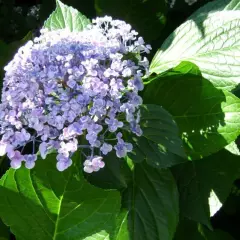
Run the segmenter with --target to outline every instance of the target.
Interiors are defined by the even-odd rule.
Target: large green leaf
[[[168,240],[172,240],[178,221],[178,194],[175,182],[169,170],[160,170],[153,168],[145,163],[136,164],[133,171],[133,183],[125,193],[125,203],[129,211],[128,221],[131,240],[157,240],[161,239]]]
[[[221,151],[199,161],[190,162],[175,166],[172,168],[179,189],[180,195],[180,207],[183,216],[195,221],[206,225],[211,228],[210,219],[210,208],[209,204],[211,204],[208,198],[212,195],[211,193],[213,190],[221,205],[225,202],[231,191],[233,182],[239,177],[240,173],[240,160],[239,156],[234,155],[225,150],[221,150]]]
[[[208,199],[210,192],[210,188],[205,188],[200,181],[201,173],[196,172],[195,162],[193,163],[187,163],[183,164],[173,167],[173,171],[178,187],[180,195],[180,204],[181,214],[186,217],[194,221],[199,222],[211,228],[212,228],[210,221],[210,212],[208,204]]]
[[[196,66],[188,62],[182,62],[179,66],[163,74],[159,75],[147,85],[144,95],[144,102],[146,103],[157,104],[162,106],[173,115],[174,118],[177,123],[182,136],[187,153],[193,159],[200,158],[211,154],[218,151],[236,139],[240,132],[240,100],[228,91],[217,89],[207,80],[198,74],[198,70]]]
[[[128,240],[130,239],[128,227],[128,211],[125,209],[124,208],[117,218],[116,223],[116,227],[117,225],[114,235],[114,240]]]
[[[86,240],[130,240],[130,238],[128,228],[128,212],[126,209],[122,209],[122,210],[116,218],[116,225],[115,230],[111,233],[102,232],[97,235],[92,236],[85,239]]]
[[[91,174],[85,174],[86,179],[92,184],[98,187],[106,189],[119,189],[119,190],[127,188],[128,179],[131,174],[131,172],[125,160],[124,159],[120,159],[116,157],[116,153],[112,151],[112,152],[105,156],[104,157],[105,166],[101,171],[95,172]]]
[[[141,119],[140,124],[143,131],[143,137],[133,137],[133,142],[134,148],[132,152],[128,154],[134,162],[140,162],[146,159],[147,163],[155,167],[160,168],[166,168],[174,165],[183,162],[186,155],[184,151],[182,141],[179,136],[179,132],[176,123],[171,115],[164,109],[160,105],[148,104],[146,105],[142,105],[140,109],[141,111]]]
[[[39,240],[61,240],[70,239],[72,240],[91,239],[104,240],[115,225],[115,219],[120,207],[120,194],[116,191],[110,191],[97,188],[86,182],[82,175],[80,167],[72,166],[63,172],[57,172],[55,164],[56,162],[55,155],[51,155],[46,160],[38,160],[35,168],[31,171],[23,167],[17,170],[11,169],[2,177],[0,184],[0,215],[6,224],[10,226],[11,230],[19,239],[30,240],[34,239]]]
[[[200,224],[190,220],[183,218],[180,222],[178,226],[177,231],[175,235],[174,240],[234,240],[234,238],[229,234],[228,233],[221,230],[216,230],[212,231],[205,227]]]
[[[1,219],[0,220],[0,240],[6,240],[10,239],[10,232],[8,227],[3,223]]]
[[[240,1],[238,0],[231,0],[229,3],[229,5],[228,3],[224,9],[227,10],[240,10]]]
[[[186,161],[188,160],[179,156],[169,150],[162,145],[158,144],[155,143],[151,141],[144,137],[136,137],[138,138],[134,138],[132,142],[134,147],[133,146],[133,151],[128,154],[128,155],[134,162],[138,163],[144,161],[145,159],[147,163],[152,166],[159,169],[167,168]]]
[[[166,15],[165,17],[166,10],[165,1],[157,0],[133,0],[135,1],[129,0],[95,0],[95,6],[97,14],[102,16],[107,15],[111,16],[115,18],[123,20],[127,22],[132,25],[134,29],[138,31],[140,35],[144,37],[147,41],[155,39],[161,34],[161,30],[164,26],[166,21]]]
[[[70,30],[71,31],[81,31],[86,28],[86,26],[90,24],[90,22],[88,18],[79,12],[75,9],[64,4],[60,1],[56,0],[56,5],[57,5],[56,9],[49,17],[44,23],[44,27],[50,30],[64,29],[66,28]]]
[[[156,143],[166,150],[182,157],[185,157],[185,155],[181,139],[179,137],[179,131],[176,123],[171,115],[164,109],[160,105],[149,104],[147,105],[141,105],[141,120],[140,124],[142,128],[144,137]]]
[[[174,31],[167,39],[156,54],[150,66],[150,72],[161,73],[175,66],[182,61],[190,61],[198,65],[204,77],[208,79],[218,88],[229,90],[234,89],[240,82],[240,71],[239,67],[240,57],[240,11],[223,11],[206,14],[198,14],[194,17],[192,17]]]

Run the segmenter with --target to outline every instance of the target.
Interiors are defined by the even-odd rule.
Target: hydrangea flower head
[[[25,46],[21,47],[13,59],[5,68],[6,72],[3,85],[2,100],[0,107],[0,156],[7,154],[13,168],[19,168],[23,161],[28,169],[33,168],[37,159],[36,153],[39,151],[43,160],[51,150],[57,151],[57,167],[60,172],[66,169],[72,164],[71,156],[79,149],[86,158],[83,170],[89,173],[99,170],[104,167],[104,156],[112,151],[116,151],[116,156],[120,158],[126,156],[127,152],[132,151],[132,145],[124,141],[122,133],[123,129],[139,136],[143,133],[139,125],[140,116],[139,107],[142,103],[142,99],[137,93],[143,89],[142,74],[148,70],[148,60],[141,55],[150,52],[150,46],[145,44],[142,38],[137,36],[137,32],[131,29],[130,25],[118,20],[114,20],[110,17],[93,19],[93,24],[81,32],[71,32],[66,29],[52,31],[42,30],[40,37],[28,42]],[[24,154],[24,147],[29,143],[32,147],[32,153]],[[85,145],[80,144],[82,138]]]

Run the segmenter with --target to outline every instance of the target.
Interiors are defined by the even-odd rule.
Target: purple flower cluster
[[[142,103],[142,99],[137,93],[143,89],[142,76],[142,70],[147,71],[148,63],[146,57],[141,57],[141,53],[149,53],[150,45],[145,45],[141,37],[137,38],[138,33],[131,29],[130,25],[118,20],[114,20],[110,17],[93,19],[93,24],[81,32],[71,32],[66,29],[53,31],[41,30],[41,36],[21,47],[13,59],[5,68],[6,72],[3,85],[2,100],[0,107],[0,156],[7,154],[13,168],[19,168],[23,161],[28,169],[34,168],[38,150],[43,160],[51,150],[57,151],[57,169],[62,172],[72,164],[71,156],[79,149],[86,158],[84,165],[84,171],[90,173],[98,170],[104,167],[103,156],[114,150],[119,158],[125,157],[128,151],[132,151],[132,145],[123,140],[122,130],[131,132],[138,136],[143,133],[139,125],[140,116],[139,107]],[[32,147],[32,154],[24,154],[24,148],[29,143]]]

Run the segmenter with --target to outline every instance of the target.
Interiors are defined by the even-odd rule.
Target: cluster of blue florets
[[[128,131],[138,136],[143,133],[139,125],[140,117],[139,107],[143,102],[138,92],[143,90],[142,75],[148,69],[148,60],[140,54],[149,52],[151,46],[145,45],[142,38],[137,36],[137,32],[131,29],[130,25],[118,20],[113,20],[109,17],[95,19],[92,25],[82,32],[71,32],[66,29],[52,31],[42,30],[40,37],[28,42],[25,46],[21,47],[13,59],[5,68],[6,72],[3,85],[2,100],[0,107],[0,156],[7,154],[13,168],[19,168],[23,161],[28,169],[34,168],[38,150],[43,160],[51,150],[57,151],[57,169],[62,172],[72,164],[71,156],[79,149],[85,157],[84,171],[90,173],[98,170],[104,167],[104,160],[103,156],[112,151],[116,152],[117,157],[121,158],[126,156],[127,152],[132,151],[132,145],[123,140],[122,130]],[[33,148],[31,154],[24,154],[24,148],[29,143]]]

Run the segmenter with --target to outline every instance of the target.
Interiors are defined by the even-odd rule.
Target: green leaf
[[[125,160],[117,158],[115,152],[112,152],[105,156],[104,157],[105,167],[100,171],[89,174],[85,174],[86,179],[92,184],[98,187],[106,189],[122,189],[127,188],[127,182],[128,177],[131,173],[131,172]]]
[[[184,151],[182,142],[179,136],[179,131],[176,123],[171,115],[164,109],[160,106],[152,104],[142,105],[140,109],[141,111],[141,120],[140,124],[142,128],[144,137],[158,144],[168,151],[173,153],[182,157],[186,156]]]
[[[185,217],[194,221],[199,222],[207,226],[211,229],[212,227],[210,221],[210,212],[208,204],[208,198],[210,193],[210,189],[204,186],[202,182],[200,182],[202,174],[196,171],[195,163],[186,163],[179,165],[174,166],[172,170],[175,177],[179,192],[180,196],[180,201],[179,207],[181,210],[181,214]]]
[[[182,62],[179,66],[161,75],[159,75],[147,85],[144,95],[144,103],[161,105],[163,107],[173,116],[180,130],[186,151],[189,156],[192,159],[202,158],[218,151],[236,139],[240,132],[240,100],[228,91],[217,89],[207,80],[197,73],[197,68],[195,65],[188,62]]]
[[[212,231],[208,229],[202,225],[193,221],[183,218],[180,222],[178,226],[176,234],[174,238],[174,240],[234,240],[234,238],[229,234],[228,233],[221,230],[215,229],[217,230]]]
[[[144,137],[135,137],[137,138],[133,138],[132,145],[133,143],[133,151],[128,154],[128,155],[133,161],[137,163],[141,162],[145,160],[150,165],[156,168],[162,169],[163,168],[167,168],[183,162],[187,161],[187,159],[182,158],[167,149],[163,145],[157,144],[151,141]]]
[[[122,210],[116,218],[116,225],[115,229],[112,234],[106,233],[107,232],[102,232],[96,236],[96,235],[86,238],[86,240],[130,240],[128,228],[128,222],[127,218],[128,216],[128,212],[126,209],[122,209]]]
[[[204,235],[204,240],[236,240],[227,232],[223,231],[219,229],[213,230],[215,231],[210,231],[210,230],[203,226],[201,226],[201,230],[203,235]]]
[[[10,239],[10,232],[8,227],[3,223],[1,219],[0,220],[0,240],[6,240]]]
[[[17,170],[11,169],[2,177],[0,184],[0,217],[2,217],[5,223],[10,226],[12,232],[18,237],[25,240],[30,240],[34,239],[39,240],[61,240],[70,239],[72,240],[91,239],[103,240],[109,233],[115,225],[115,219],[120,207],[120,196],[118,192],[114,190],[109,191],[97,188],[87,183],[82,174],[80,166],[72,166],[63,172],[56,171],[56,155],[50,155],[46,160],[38,160],[35,168],[30,171],[23,167]]]
[[[223,11],[206,14],[197,14],[196,16],[192,17],[174,31],[167,39],[156,54],[150,66],[150,72],[160,73],[174,67],[182,61],[190,61],[198,65],[204,77],[211,81],[215,87],[227,90],[233,90],[240,82],[240,72],[239,68],[240,54],[240,11]]]
[[[183,148],[183,143],[179,136],[178,128],[172,116],[164,109],[160,106],[152,104],[142,105],[140,109],[141,111],[141,119],[140,124],[143,131],[143,137],[133,137],[132,142],[134,146],[133,151],[127,155],[135,162],[141,162],[145,159],[147,163],[154,167],[161,168],[167,168],[176,164],[186,161],[185,159],[186,155]]]
[[[233,142],[232,142],[224,148],[231,153],[236,155],[240,155],[240,152],[238,147],[236,143],[235,142],[234,140]]]
[[[125,209],[124,208],[118,216],[117,219],[116,227],[117,225],[114,235],[114,240],[126,240],[130,239],[128,228],[128,211]]]
[[[128,221],[131,239],[132,240],[157,240],[162,239],[167,240],[171,240],[175,232],[178,221],[178,193],[175,182],[169,170],[160,170],[153,168],[145,163],[140,164],[136,164],[133,173],[133,181],[125,193],[125,198],[124,205],[128,208],[129,212]]]
[[[166,10],[165,1],[153,0],[133,0],[135,1],[129,0],[95,0],[95,6],[97,14],[102,16],[107,15],[111,16],[116,19],[120,19],[125,21],[133,26],[133,29],[137,30],[141,36],[143,36],[146,41],[149,41],[157,38],[161,33],[161,31],[165,24],[166,20]]]
[[[229,1],[231,2],[227,5],[226,6],[224,9],[225,10],[240,10],[240,1],[238,0],[231,0],[233,1]]]
[[[107,233],[103,231],[97,235],[91,236],[92,237],[87,237],[86,240],[130,240],[128,228],[128,222],[127,218],[128,216],[128,212],[126,209],[122,209],[122,210],[116,218],[116,225],[115,229],[112,234]]]
[[[90,23],[89,19],[75,9],[64,4],[60,1],[56,0],[56,5],[57,5],[56,9],[49,17],[44,23],[44,27],[50,30],[64,29],[68,29],[71,31],[81,31],[85,29],[87,25],[91,24]]]
[[[199,161],[190,162],[178,165],[172,168],[178,187],[180,195],[180,208],[182,212],[182,215],[190,219],[208,226],[211,229],[210,216],[209,198],[211,194],[213,190],[219,201],[222,205],[225,202],[231,191],[233,182],[239,177],[240,171],[240,158],[237,156],[232,154],[225,150],[221,150],[221,151]]]

